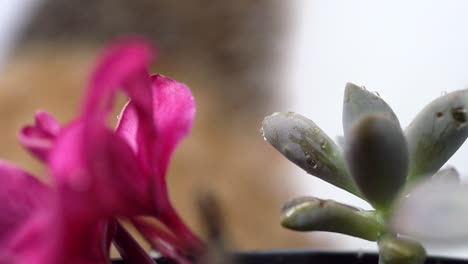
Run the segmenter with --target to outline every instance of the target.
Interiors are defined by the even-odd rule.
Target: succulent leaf
[[[283,208],[281,224],[286,228],[298,231],[324,231],[340,233],[372,241],[376,241],[381,233],[384,232],[384,226],[379,223],[376,219],[373,211],[365,211],[330,200],[323,200],[311,197],[302,197],[291,200]]]
[[[462,242],[468,240],[468,186],[451,181],[432,180],[415,185],[408,196],[402,197],[399,202],[395,204],[390,222],[391,229],[395,232],[411,236],[421,241],[436,242]]]
[[[364,88],[351,83],[347,83],[345,89],[344,99],[343,104],[343,126],[345,138],[346,139],[350,130],[354,123],[362,117],[369,114],[381,114],[396,122],[399,126],[398,118],[388,104],[379,96],[369,91]]]
[[[411,183],[419,179],[429,177],[439,170],[445,163],[458,149],[463,143],[468,136],[468,116],[467,112],[468,106],[468,90],[461,90],[447,94],[436,99],[429,104],[418,114],[405,131],[406,139],[407,137],[410,159],[410,164],[408,176],[408,181]]]
[[[379,249],[379,264],[417,264],[424,263],[426,256],[425,250],[422,245],[415,241],[407,238],[390,236],[384,236],[378,241]]]
[[[265,139],[283,155],[308,173],[354,194],[359,196],[359,192],[347,170],[342,151],[314,122],[298,114],[289,112],[285,113],[276,113],[264,119],[261,130]]]
[[[363,117],[354,124],[350,131],[348,145],[346,151],[346,157],[351,174],[360,190],[373,206],[378,209],[384,209],[388,208],[396,195],[405,184],[408,166],[408,153],[406,141],[400,126],[392,120],[388,119],[385,115],[372,114]]]

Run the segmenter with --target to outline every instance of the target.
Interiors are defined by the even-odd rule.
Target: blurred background
[[[192,228],[202,235],[195,199],[199,192],[209,190],[219,199],[226,221],[226,236],[234,249],[256,249],[325,246],[327,241],[309,241],[306,235],[283,230],[279,225],[279,214],[282,203],[294,195],[293,185],[286,184],[293,179],[281,164],[288,164],[260,136],[259,129],[263,117],[279,107],[282,102],[280,90],[284,87],[283,62],[287,55],[293,7],[279,0],[239,1],[221,0],[176,1],[170,0],[66,0],[54,0],[30,1],[16,6],[12,1],[0,0],[4,7],[2,17],[16,17],[16,21],[11,21],[5,46],[9,53],[4,57],[0,79],[0,117],[3,135],[0,139],[0,157],[22,165],[40,175],[45,175],[42,166],[21,149],[15,138],[17,129],[23,124],[31,122],[36,109],[46,109],[64,123],[72,118],[77,110],[90,68],[96,55],[105,44],[115,38],[131,34],[138,34],[152,41],[158,50],[158,58],[152,70],[186,83],[192,90],[197,103],[197,114],[192,133],[178,148],[172,161],[168,177],[171,197],[182,216]]]
[[[41,165],[28,156],[16,143],[15,134],[20,125],[31,122],[34,111],[40,107],[52,113],[63,123],[73,117],[95,55],[106,43],[116,37],[128,34],[140,34],[151,40],[158,47],[159,57],[152,70],[184,82],[191,87],[197,102],[197,114],[193,132],[177,150],[168,175],[172,200],[190,226],[201,234],[194,198],[200,190],[210,189],[218,198],[226,219],[226,233],[234,249],[309,248],[329,248],[375,250],[375,244],[339,235],[319,233],[305,234],[283,230],[278,223],[280,207],[287,199],[300,195],[311,195],[333,199],[367,208],[367,204],[308,175],[285,160],[263,141],[258,131],[262,117],[275,111],[295,111],[311,118],[332,137],[342,134],[341,121],[342,93],[346,82],[351,81],[376,91],[393,107],[404,127],[427,102],[446,92],[466,88],[468,81],[468,16],[468,2],[461,0],[407,1],[399,0],[383,3],[370,0],[301,0],[287,1],[275,0],[239,1],[217,0],[180,1],[162,0],[67,0],[32,0],[16,1],[0,0],[0,120],[3,130],[0,140],[0,157],[24,165],[32,171],[42,174]],[[466,176],[468,169],[468,150],[466,145],[448,162]],[[429,249],[436,254],[466,255],[466,247],[454,249]]]

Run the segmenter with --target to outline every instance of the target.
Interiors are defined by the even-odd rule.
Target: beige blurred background
[[[15,137],[17,129],[23,124],[31,122],[34,111],[39,108],[52,112],[62,123],[71,119],[77,109],[86,79],[96,54],[104,44],[115,37],[131,33],[138,33],[152,40],[159,50],[159,58],[153,70],[188,84],[192,89],[197,102],[197,115],[192,133],[177,150],[168,175],[172,200],[188,224],[201,234],[194,197],[201,190],[210,189],[218,198],[225,217],[227,238],[235,249],[263,249],[322,246],[326,242],[309,240],[302,234],[284,230],[279,225],[279,213],[282,203],[295,195],[288,182],[294,180],[282,166],[286,161],[264,142],[258,131],[263,117],[281,106],[280,89],[283,59],[287,54],[290,8],[280,0],[239,1],[221,0],[176,1],[170,0],[95,0],[44,0],[16,42],[14,50],[0,76],[0,123],[3,131],[0,140],[0,157],[21,165],[43,176],[42,166],[20,148]]]

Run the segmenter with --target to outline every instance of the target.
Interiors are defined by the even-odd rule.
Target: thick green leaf
[[[379,264],[419,264],[424,263],[426,256],[426,252],[422,245],[416,241],[401,237],[389,236],[384,236],[378,241],[379,249]]]
[[[468,100],[468,90],[459,90],[440,97],[433,101],[422,110],[405,130],[405,135],[408,142],[410,157],[410,164],[408,176],[409,183],[425,177],[430,177],[442,167],[445,163],[458,149],[463,143],[468,136],[467,116]]]
[[[310,174],[317,177],[354,194],[360,195],[354,183],[347,170],[341,149],[312,121],[300,115],[290,112],[287,113],[276,113],[265,118],[263,122],[263,126],[261,130],[265,139],[287,158]]]
[[[375,218],[374,212],[370,211],[365,211],[352,207],[330,200],[323,200],[311,197],[301,197],[288,202],[283,208],[281,224],[286,228],[298,231],[324,231],[340,233],[372,241],[376,241],[381,233],[384,232],[384,227]]]
[[[369,91],[362,87],[357,86],[351,83],[347,83],[345,89],[343,104],[343,125],[345,140],[348,136],[349,131],[353,124],[362,117],[369,114],[381,114],[385,116],[399,124],[398,118],[388,104],[378,95]]]
[[[388,119],[385,115],[379,115],[371,114],[363,117],[354,124],[350,131],[346,155],[348,166],[355,181],[362,193],[375,208],[380,209],[384,209],[388,208],[396,195],[405,184],[408,166],[408,153],[406,141],[400,126],[392,120]]]

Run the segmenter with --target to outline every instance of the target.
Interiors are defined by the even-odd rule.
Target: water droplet
[[[448,94],[447,91],[441,91],[440,95],[443,96],[447,95]]]
[[[325,139],[320,139],[319,144],[320,142],[320,146],[322,149],[326,149],[327,147],[327,141],[326,143]]]
[[[263,127],[260,128],[260,133],[264,140],[267,141],[267,139],[265,135],[265,132]]]
[[[313,169],[317,169],[318,167],[318,165],[316,161],[314,160],[310,154],[306,154],[305,157],[307,164],[313,168]]]
[[[442,118],[444,114],[443,112],[437,112],[436,115],[437,118]]]
[[[372,93],[378,97],[380,97],[380,96],[379,92],[375,91]]]
[[[117,120],[119,120],[121,119],[121,115],[117,115],[116,119],[117,117]]]
[[[367,91],[366,87],[363,85],[361,86],[360,87],[360,88]]]

